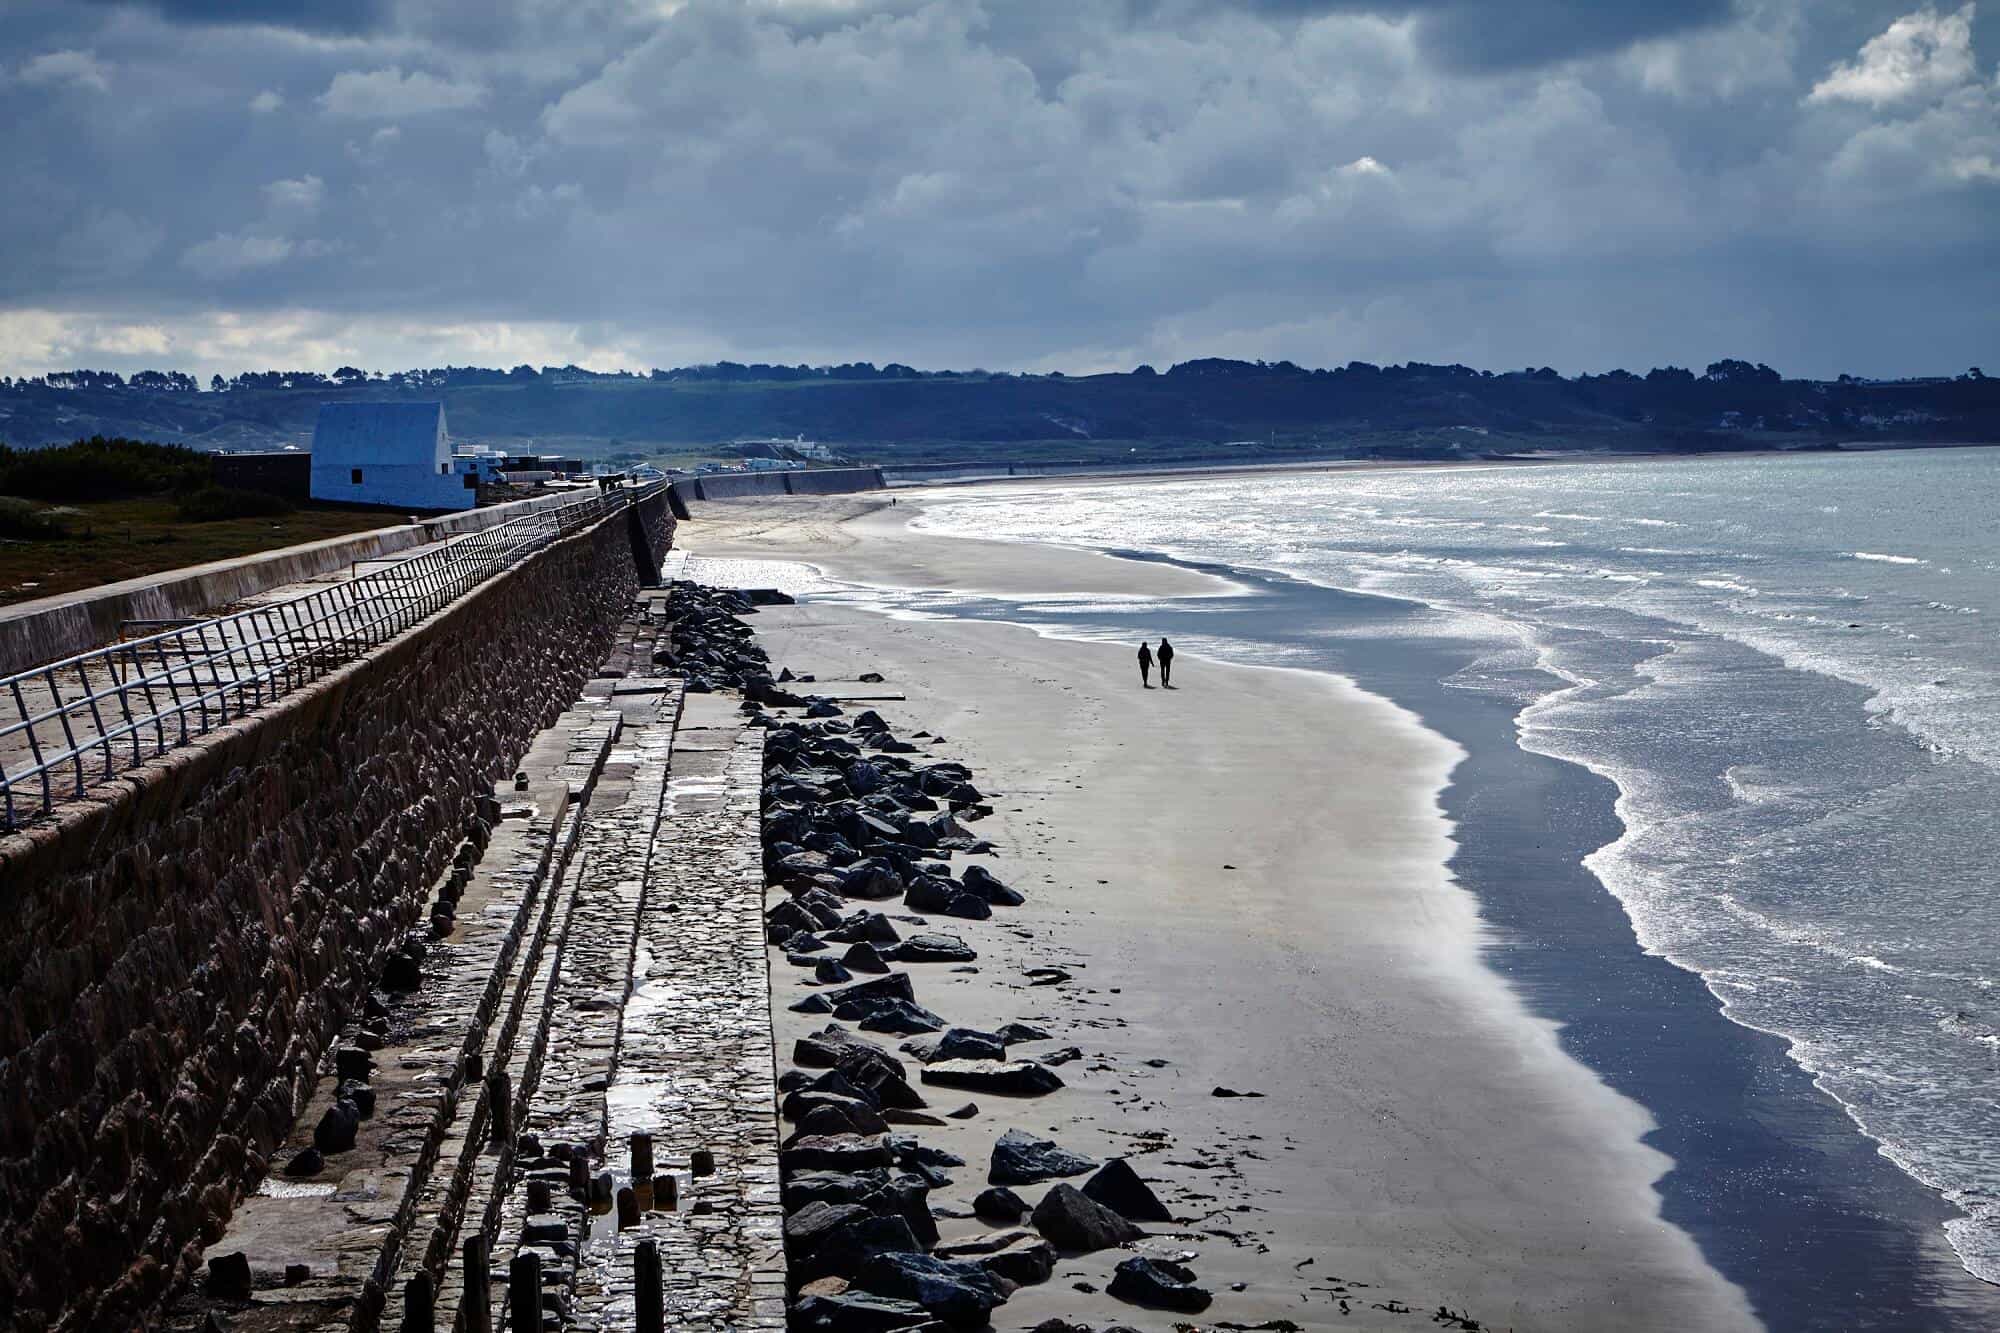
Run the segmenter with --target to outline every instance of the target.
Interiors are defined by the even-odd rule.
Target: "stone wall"
[[[0,1328],[137,1328],[223,1225],[242,1190],[255,1184],[301,1105],[328,1040],[359,1000],[388,946],[417,923],[424,897],[477,817],[477,799],[511,770],[533,734],[558,716],[605,657],[638,584],[629,525],[622,516],[545,550],[374,653],[251,718],[140,770],[115,794],[67,807],[51,822],[0,843],[0,1205]],[[673,527],[662,497],[641,511],[662,556]]]
[[[703,501],[754,496],[772,496],[794,494],[840,494],[882,489],[885,485],[881,469],[871,467],[800,469],[722,473],[680,478],[672,484],[681,500]]]

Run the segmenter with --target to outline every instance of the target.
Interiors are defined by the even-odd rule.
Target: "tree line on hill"
[[[1976,368],[1957,375],[1887,381],[1842,374],[1837,380],[1787,379],[1770,366],[1726,357],[1696,371],[1678,366],[1565,377],[1549,366],[1502,372],[1418,362],[1307,368],[1294,363],[1201,358],[1157,370],[1081,375],[919,370],[897,363],[818,366],[725,362],[638,374],[566,367],[444,367],[385,373],[361,370],[248,372],[201,387],[181,372],[145,371],[130,377],[85,369],[0,381],[0,439],[31,447],[96,434],[187,441],[212,449],[307,443],[321,402],[362,398],[443,400],[455,437],[492,442],[552,437],[593,456],[644,444],[701,445],[746,438],[807,436],[876,462],[953,461],[975,456],[1025,461],[1176,461],[1225,453],[1233,457],[1310,453],[1442,457],[1536,449],[1701,450],[1760,444],[1800,446],[1850,440],[1961,441],[2000,439],[2000,387]]]

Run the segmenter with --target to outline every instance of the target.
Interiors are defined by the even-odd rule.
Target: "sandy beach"
[[[1157,1228],[1150,1250],[1188,1259],[1218,1297],[1204,1324],[1413,1328],[1442,1306],[1497,1329],[1732,1329],[1758,1326],[1741,1292],[1710,1269],[1686,1234],[1662,1220],[1653,1183],[1672,1163],[1642,1143],[1650,1117],[1561,1051],[1554,1033],[1480,963],[1477,904],[1446,873],[1452,836],[1437,799],[1460,753],[1399,708],[1331,675],[1239,667],[1181,656],[1174,691],[1140,689],[1130,647],[1059,640],[991,621],[901,618],[812,600],[762,612],[754,622],[774,664],[832,681],[878,671],[903,699],[873,705],[900,730],[941,734],[931,753],[969,763],[997,810],[976,828],[998,851],[979,861],[1029,895],[1027,905],[960,931],[981,952],[977,973],[926,972],[918,999],[962,1026],[1037,1022],[1084,1056],[1060,1068],[1068,1088],[1040,1102],[978,1097],[980,1116],[923,1135],[970,1163],[932,1197],[948,1240],[986,1229],[966,1215],[995,1137],[1017,1125],[1097,1158],[1128,1154],[1186,1224]],[[1190,571],[1050,547],[932,537],[907,530],[922,501],[905,495],[894,509],[876,498],[706,503],[679,532],[696,576],[777,582],[770,572],[703,561],[804,561],[843,584],[961,590],[1002,597],[1228,595],[1230,584]],[[1019,1291],[995,1322],[1023,1329],[1052,1316],[1165,1330],[1175,1317],[1119,1305],[1103,1293],[1117,1251],[1062,1262],[1053,1282]],[[807,976],[772,955],[780,1050],[825,1020],[787,1012]],[[1054,966],[1071,974],[1062,986],[1029,986],[1024,969]],[[1216,1098],[1218,1086],[1264,1095]]]

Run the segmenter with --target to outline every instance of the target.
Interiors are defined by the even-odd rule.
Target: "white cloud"
[[[395,126],[386,126],[376,130],[364,141],[348,141],[343,148],[349,158],[365,166],[379,166],[386,160],[401,138],[401,129]]]
[[[251,232],[224,232],[190,247],[181,256],[182,265],[203,278],[211,280],[228,279],[281,263],[293,253],[294,243],[289,238]]]
[[[21,82],[32,86],[69,85],[88,88],[98,92],[108,91],[110,67],[100,60],[89,50],[64,49],[45,53],[30,60],[21,68],[18,76]]]
[[[474,107],[486,100],[486,90],[477,83],[452,81],[421,70],[404,71],[399,65],[373,71],[345,71],[336,75],[318,102],[329,114],[354,118],[387,119]]]
[[[318,212],[325,195],[324,182],[316,175],[309,174],[299,179],[283,179],[271,182],[262,187],[268,210],[275,215],[304,218],[309,218]]]
[[[2000,166],[1990,154],[1972,154],[1954,158],[1947,167],[1952,176],[1961,181],[1991,183],[2000,182]]]
[[[1880,107],[1946,91],[1968,81],[1974,74],[1971,27],[1976,5],[1969,3],[1951,14],[1941,14],[1930,6],[1897,19],[1882,33],[1865,43],[1854,61],[1838,65],[1811,90],[1808,101],[1853,101]]]
[[[283,106],[285,98],[275,90],[265,89],[256,94],[248,104],[250,111],[259,114],[268,114],[277,110]]]

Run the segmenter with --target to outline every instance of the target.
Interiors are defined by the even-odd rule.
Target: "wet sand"
[[[1661,1220],[1654,1183],[1671,1162],[1640,1142],[1652,1120],[1562,1051],[1555,1036],[1480,962],[1477,906],[1445,869],[1454,847],[1437,798],[1461,753],[1401,710],[1333,676],[1226,666],[1182,655],[1176,691],[1140,691],[1129,648],[1044,638],[1016,626],[955,619],[892,619],[856,606],[811,603],[764,611],[756,622],[775,664],[833,679],[878,670],[907,700],[875,705],[900,730],[941,732],[935,754],[968,762],[998,809],[975,829],[999,846],[984,862],[1030,898],[990,922],[950,924],[982,953],[977,974],[918,968],[918,1001],[967,1027],[1036,1021],[1055,1035],[1026,1055],[1077,1045],[1085,1057],[1059,1067],[1069,1088],[1039,1102],[979,1097],[981,1116],[922,1136],[968,1159],[933,1206],[964,1208],[981,1187],[992,1140],[1017,1125],[1099,1158],[1128,1153],[1187,1226],[1160,1229],[1155,1250],[1185,1255],[1218,1298],[1201,1322],[1289,1319],[1307,1327],[1428,1327],[1439,1304],[1499,1328],[1731,1329],[1756,1326],[1741,1292],[1710,1269],[1686,1234]],[[809,561],[835,579],[879,586],[953,588],[1003,596],[1227,594],[1230,584],[1193,572],[1044,547],[926,537],[902,526],[916,505],[851,498],[702,504],[678,538],[696,557]],[[1165,1330],[1177,1317],[1122,1306],[1102,1294],[1117,1252],[1062,1262],[1051,1284],[1020,1290],[996,1322],[1024,1328],[1052,1315]],[[773,977],[781,1051],[821,1022],[782,1009],[808,990],[779,955]],[[1071,982],[1031,988],[1024,968],[1061,966]],[[947,1239],[983,1231],[980,1222],[940,1218]],[[1214,1098],[1216,1086],[1265,1093],[1261,1098]],[[940,1109],[968,1099],[940,1091]]]

